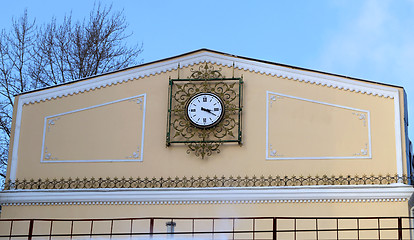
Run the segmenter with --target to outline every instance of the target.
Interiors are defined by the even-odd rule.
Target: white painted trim
[[[142,94],[138,95],[126,98],[120,99],[113,101],[100,104],[87,107],[79,109],[77,109],[70,111],[57,114],[44,117],[46,118],[44,119],[50,118],[54,118],[60,116],[65,115],[82,111],[89,110],[91,109],[100,107],[112,104],[117,103],[128,100],[141,97],[145,97],[146,94]]]
[[[342,90],[365,94],[382,97],[393,98],[394,96],[391,91],[391,87],[372,84],[342,77],[334,76],[327,74],[312,72],[311,71],[295,69],[287,67],[247,60],[235,58],[235,66],[236,68],[263,74],[285,78],[296,81],[336,88]]]
[[[167,63],[157,63],[153,65],[148,65],[113,73],[112,74],[100,75],[94,77],[86,80],[74,82],[70,84],[62,85],[50,88],[43,89],[33,92],[21,95],[20,97],[23,103],[27,104],[49,100],[72,95],[85,92],[120,83],[125,82],[144,77],[158,74],[162,72],[172,71],[173,69],[177,69],[178,63],[172,62]]]
[[[311,72],[304,70],[300,70],[282,66],[238,58],[210,52],[200,52],[200,53],[169,60],[168,62],[161,62],[143,66],[139,66],[110,74],[99,76],[85,80],[29,93],[20,96],[21,100],[24,104],[28,104],[58,98],[107,86],[136,79],[171,71],[177,69],[179,64],[184,67],[204,62],[208,62],[230,67],[234,66],[239,69],[249,71],[280,77],[303,82],[336,88],[343,90],[384,97],[395,98],[394,88],[386,86],[373,84],[355,80],[348,79],[327,74]]]
[[[345,106],[341,105],[333,104],[325,102],[318,101],[310,99],[307,99],[299,97],[289,95],[273,92],[267,91],[271,94],[278,95],[290,98],[297,99],[299,100],[306,101],[319,104],[331,106],[339,108],[342,108],[350,110],[359,111],[367,113],[369,113],[369,111],[355,108]]]
[[[321,160],[338,159],[369,159],[372,157],[366,156],[362,157],[362,156],[342,156],[340,157],[272,157],[266,157],[266,160]]]
[[[18,103],[16,116],[15,125],[15,129],[13,139],[13,144],[12,157],[10,163],[10,175],[9,177],[13,182],[16,178],[17,169],[18,161],[18,148],[20,135],[21,121],[23,103],[19,97]]]
[[[371,143],[370,115],[370,111],[334,104],[308,99],[303,98],[284,94],[268,91],[266,91],[266,160],[303,160],[307,159],[311,160],[322,159],[368,159],[372,158]],[[363,112],[367,115],[366,121],[368,122],[367,126],[368,130],[368,145],[369,151],[367,156],[352,156],[330,157],[273,157],[269,156],[269,100],[270,95],[274,95],[281,96],[294,99],[310,102],[318,104],[326,105],[334,107],[341,108],[354,111]]]
[[[143,108],[142,125],[141,142],[140,162],[141,161],[143,161],[144,144],[145,128],[145,124],[146,108],[146,94],[142,94],[143,96]]]
[[[396,88],[395,91],[394,101],[395,121],[395,147],[396,155],[397,173],[400,177],[403,176],[403,151],[402,142],[401,137],[402,139],[401,118],[400,103],[399,92]]]
[[[142,94],[109,102],[104,103],[87,107],[57,114],[45,117],[42,142],[42,149],[40,163],[59,163],[82,162],[143,162],[143,152],[145,125],[146,100],[146,93]],[[73,113],[79,112],[113,104],[137,98],[143,97],[143,105],[142,109],[143,113],[142,128],[140,150],[140,159],[109,159],[111,160],[105,159],[81,160],[44,160],[45,144],[46,131],[48,119],[57,117]]]
[[[265,159],[268,159],[269,149],[269,127],[268,129],[269,125],[269,110],[268,112],[269,106],[269,95],[270,91],[266,91],[266,130],[265,128],[266,134],[266,148]]]
[[[94,159],[92,160],[55,160],[41,161],[41,163],[83,163],[87,162],[91,163],[98,162],[142,162],[142,160],[128,159]]]
[[[263,203],[343,203],[370,202],[403,202],[408,201],[414,191],[413,186],[402,184],[392,184],[390,185],[342,185],[281,187],[257,187],[235,188],[175,188],[167,189],[163,188],[145,189],[76,189],[54,190],[11,190],[0,192],[0,204],[5,205],[56,205],[99,204],[163,204],[167,205],[180,204],[247,204],[252,203],[256,204]]]
[[[369,137],[368,142],[369,140],[369,156],[372,157],[372,144],[371,129],[371,118],[369,110],[368,113],[368,121],[367,119],[368,125]]]

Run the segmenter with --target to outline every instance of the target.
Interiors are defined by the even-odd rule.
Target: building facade
[[[131,217],[206,217],[279,216],[315,217],[382,216],[410,216],[411,209],[410,198],[413,192],[410,178],[412,165],[407,128],[408,122],[404,88],[221,53],[206,48],[178,56],[134,67],[16,96],[15,103],[6,187],[0,194],[3,218],[108,218]]]

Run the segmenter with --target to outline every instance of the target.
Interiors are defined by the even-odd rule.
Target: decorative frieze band
[[[406,198],[388,198],[384,199],[332,199],[310,200],[269,200],[229,201],[164,201],[145,201],[141,202],[135,201],[129,201],[115,202],[111,201],[87,202],[67,202],[59,203],[61,202],[23,203],[4,203],[3,206],[36,206],[71,205],[183,205],[206,204],[257,204],[292,203],[357,203],[390,202],[405,202],[409,200]]]
[[[243,177],[239,176],[235,177],[216,177],[196,177],[154,178],[95,178],[55,179],[21,180],[17,179],[14,181],[8,180],[5,184],[5,190],[32,189],[89,189],[112,188],[215,188],[230,187],[234,188],[253,187],[268,187],[291,186],[308,186],[331,185],[387,185],[397,183],[402,183],[407,184],[412,177],[395,175],[370,175],[354,176],[348,175],[330,176],[326,175],[320,176],[279,176]]]
[[[294,204],[311,203],[359,203],[404,202],[408,201],[414,190],[411,186],[403,184],[393,184],[389,185],[336,186],[329,185],[327,186],[314,186],[256,187],[234,188],[188,188],[166,189],[159,188],[151,189],[118,189],[114,188],[102,189],[28,190],[8,190],[0,193],[0,204],[7,206],[36,205],[44,206],[45,205],[181,205],[204,204],[265,204],[288,203]]]

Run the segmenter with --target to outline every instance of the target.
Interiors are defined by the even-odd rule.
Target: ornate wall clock
[[[213,66],[206,63],[197,70],[191,69],[192,74],[188,78],[182,79],[170,79],[169,84],[169,97],[168,120],[166,142],[167,146],[174,144],[184,144],[188,146],[187,153],[194,152],[196,156],[203,158],[210,155],[214,152],[219,153],[219,149],[220,145],[230,143],[242,144],[242,107],[243,83],[242,78],[225,78],[221,73],[221,69],[215,70]]]
[[[200,93],[195,95],[189,100],[186,108],[188,120],[196,127],[201,128],[207,128],[216,126],[221,120],[224,114],[224,107],[223,102],[220,97],[213,93]]]

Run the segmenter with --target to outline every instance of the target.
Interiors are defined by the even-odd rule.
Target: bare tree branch
[[[137,63],[137,58],[143,50],[142,44],[138,44],[131,47],[127,45],[126,41],[133,33],[127,33],[128,25],[123,11],[113,12],[111,6],[102,6],[99,2],[93,8],[88,17],[80,21],[73,22],[71,14],[64,17],[60,24],[54,17],[48,24],[37,26],[35,20],[30,20],[26,9],[20,18],[12,20],[12,27],[8,31],[4,29],[0,31],[0,179],[5,178],[11,129],[12,115],[14,103],[14,96],[29,90],[58,84],[127,67]]]

